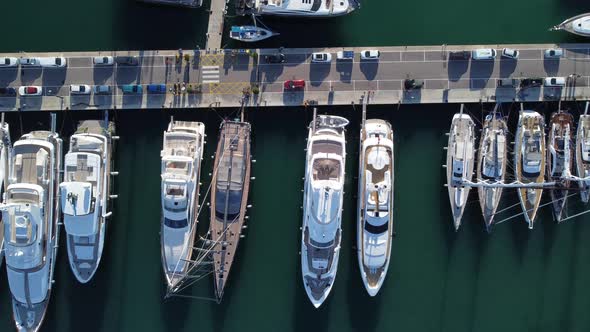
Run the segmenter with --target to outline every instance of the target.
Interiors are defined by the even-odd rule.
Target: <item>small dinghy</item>
[[[562,23],[551,28],[549,31],[562,30],[578,35],[586,37],[590,37],[590,13],[586,13],[584,14],[578,15],[568,19],[563,22]]]
[[[255,42],[263,40],[273,36],[278,35],[278,33],[275,33],[267,29],[255,26],[232,26],[230,32],[230,38],[240,41],[247,42]]]

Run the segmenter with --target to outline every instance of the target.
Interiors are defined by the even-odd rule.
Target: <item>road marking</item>
[[[201,67],[202,71],[201,72],[201,76],[203,83],[219,83],[220,79],[219,66],[218,66],[205,65]]]

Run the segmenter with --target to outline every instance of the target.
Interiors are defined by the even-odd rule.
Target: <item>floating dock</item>
[[[338,105],[359,104],[363,96],[368,96],[371,104],[469,103],[474,102],[533,102],[547,100],[590,100],[590,44],[530,45],[515,45],[424,46],[312,49],[284,49],[285,63],[267,64],[264,56],[277,53],[278,49],[220,50],[148,51],[2,54],[0,56],[25,57],[63,56],[67,58],[67,68],[17,67],[0,68],[0,87],[43,86],[43,96],[1,96],[0,111],[33,110],[55,111],[73,109],[141,109],[238,107],[242,105],[261,107],[271,106]],[[469,51],[478,48],[495,48],[499,56],[494,60],[449,60],[449,51]],[[524,78],[542,78],[555,76],[566,77],[566,86],[560,88],[538,87],[522,89],[518,87],[518,80]],[[93,56],[138,56],[138,66],[92,66]],[[111,95],[69,95],[69,84],[111,85]],[[331,52],[333,59],[329,64],[310,63],[311,52]],[[284,81],[305,79],[305,87],[298,91],[284,91]],[[380,60],[360,60],[361,49],[379,49]],[[521,52],[518,60],[500,58],[501,50],[505,47],[517,49]],[[545,59],[544,50],[556,47],[564,49],[564,57],[556,59]],[[423,89],[404,91],[405,79],[424,80]],[[123,94],[122,87],[131,84],[143,85],[143,94]],[[354,60],[336,61],[336,51],[354,50]],[[154,94],[148,93],[148,84],[165,84],[167,92]],[[515,87],[498,87],[498,81],[509,78],[514,79]]]
[[[198,8],[202,6],[202,0],[137,0],[135,1],[154,4],[172,6],[183,7],[194,8]]]

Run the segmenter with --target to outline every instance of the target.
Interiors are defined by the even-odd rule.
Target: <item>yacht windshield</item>
[[[385,223],[381,225],[377,226],[371,224],[367,222],[365,222],[364,229],[368,232],[374,234],[381,234],[387,231],[388,229],[388,223]]]
[[[187,219],[175,220],[167,218],[164,218],[164,223],[167,227],[174,228],[184,228],[188,226],[188,221]]]
[[[241,209],[242,195],[242,190],[230,190],[228,191],[217,191],[216,196],[216,211],[215,211],[217,219],[224,219],[225,215],[226,203],[227,200],[227,221],[232,221],[237,218],[239,214]]]

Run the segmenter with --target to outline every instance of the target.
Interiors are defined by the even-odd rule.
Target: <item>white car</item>
[[[42,87],[38,86],[20,86],[18,92],[19,90],[19,95],[24,96],[38,96],[42,94]]]
[[[22,66],[40,66],[40,63],[39,58],[33,57],[25,57],[19,59],[19,64]]]
[[[564,54],[563,49],[559,48],[556,48],[552,49],[548,49],[544,51],[544,54],[545,58],[561,58],[563,55]]]
[[[372,60],[379,59],[380,53],[380,51],[378,50],[362,50],[360,53],[360,55],[361,59],[366,60]]]
[[[18,59],[14,57],[0,57],[0,67],[14,67],[18,65]]]
[[[491,60],[496,58],[496,50],[494,49],[476,49],[472,51],[472,59],[477,60]]]
[[[43,58],[39,58],[39,62],[42,67],[64,67],[68,64],[65,57],[41,57]]]
[[[519,51],[517,50],[512,49],[508,48],[504,48],[502,51],[502,57],[513,59],[518,59],[519,55]]]
[[[547,87],[561,87],[565,86],[566,81],[565,77],[548,77],[544,79],[544,86]]]
[[[93,57],[93,64],[96,65],[113,65],[114,63],[114,58],[111,56],[96,56],[98,57]]]
[[[332,58],[332,57],[330,53],[325,53],[320,52],[316,53],[312,53],[311,62],[318,63],[327,63],[331,62]]]
[[[90,94],[91,90],[91,88],[89,85],[81,84],[74,84],[70,85],[70,94]]]

